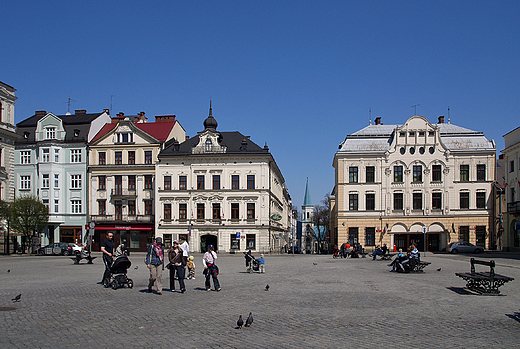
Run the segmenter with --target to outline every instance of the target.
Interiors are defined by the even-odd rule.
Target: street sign
[[[239,239],[241,235],[241,233],[240,232],[236,232],[236,238]]]
[[[426,234],[428,232],[428,228],[425,226],[423,226],[422,229],[423,234]]]

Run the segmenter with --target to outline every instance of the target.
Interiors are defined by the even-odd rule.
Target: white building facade
[[[504,135],[505,143],[505,148],[502,152],[504,155],[504,178],[499,178],[498,181],[500,184],[504,180],[503,184],[506,204],[507,202],[507,209],[503,228],[504,232],[502,240],[503,245],[503,249],[510,251],[520,251],[520,162],[520,127]]]
[[[375,123],[347,137],[334,157],[335,179],[335,189],[331,198],[331,244],[339,247],[344,242],[358,242],[365,246],[373,246],[386,243],[391,247],[406,249],[411,243],[416,243],[420,250],[440,251],[453,241],[467,241],[486,248],[493,248],[496,243],[496,233],[493,221],[496,150],[494,142],[486,139],[484,134],[444,122],[444,117],[440,117],[437,124],[430,123],[426,118],[417,115],[410,118],[402,125],[383,125],[378,117]]]
[[[14,142],[18,137],[15,131],[14,118],[15,104],[16,98],[15,93],[16,89],[0,81],[0,199],[6,201],[12,201],[14,197]]]

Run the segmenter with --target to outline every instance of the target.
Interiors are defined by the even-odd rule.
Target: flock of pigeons
[[[251,326],[253,322],[253,317],[252,312],[250,312],[248,318],[247,318],[245,323],[245,327],[251,327]],[[241,329],[244,324],[244,319],[243,321],[242,315],[240,315],[238,320],[237,321],[237,329]]]

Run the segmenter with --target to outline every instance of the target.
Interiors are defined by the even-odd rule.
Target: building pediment
[[[199,142],[192,149],[192,154],[201,154],[222,153],[226,153],[227,147],[220,144],[220,134],[207,129],[202,132],[199,132]]]

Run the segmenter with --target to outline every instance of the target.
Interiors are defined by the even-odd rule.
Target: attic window
[[[80,133],[80,130],[76,129],[74,131],[74,137],[79,137]]]
[[[415,132],[409,132],[409,136],[412,137],[416,136],[415,135]]]
[[[420,131],[419,134],[420,137],[424,137],[425,136],[425,132],[424,131]]]
[[[405,137],[406,135],[406,133],[404,132],[400,132],[400,137]]]
[[[132,143],[133,141],[133,133],[118,133],[117,136],[117,142],[120,143]]]
[[[212,143],[211,139],[207,138],[209,139],[206,139],[205,144],[205,150],[209,152],[210,151],[212,150]]]
[[[429,136],[433,137],[434,135],[434,131],[429,131],[428,134]]]
[[[28,139],[30,134],[29,132],[24,132],[23,137],[24,135],[24,139]]]
[[[46,138],[44,139],[56,139],[56,127],[47,127],[45,128],[46,134]]]

